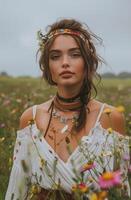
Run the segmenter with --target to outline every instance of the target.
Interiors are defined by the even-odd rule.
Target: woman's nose
[[[62,67],[69,67],[70,66],[70,62],[68,56],[63,56],[62,63]]]

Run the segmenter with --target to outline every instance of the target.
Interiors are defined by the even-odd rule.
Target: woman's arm
[[[26,127],[27,125],[28,127],[28,123],[31,119],[32,121],[33,115],[32,110],[33,112],[33,107],[29,107],[31,108],[26,109],[23,113],[20,118],[20,124],[19,128],[22,129]]]
[[[30,181],[31,175],[31,167],[30,156],[29,147],[31,139],[30,138],[30,130],[26,123],[27,121],[27,117],[25,120],[24,115],[22,115],[20,122],[20,126],[21,130],[17,131],[17,136],[14,149],[13,160],[13,164],[10,176],[8,187],[5,198],[5,200],[11,200],[11,199],[15,200],[19,199],[22,200],[26,199],[26,198],[28,191],[28,186]],[[28,113],[29,115],[30,108],[29,111],[26,112],[26,114]],[[27,116],[29,117],[28,114]]]

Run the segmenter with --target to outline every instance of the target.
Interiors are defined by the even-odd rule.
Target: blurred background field
[[[0,77],[0,200],[4,199],[5,192],[7,188],[8,181],[11,168],[12,165],[13,149],[16,136],[16,132],[19,127],[19,118],[23,111],[27,108],[35,104],[41,103],[47,100],[52,97],[56,93],[56,89],[46,84],[43,80],[36,78],[22,77],[20,78]],[[114,106],[118,106],[122,105],[125,109],[126,125],[126,130],[127,134],[131,134],[130,129],[131,131],[131,79],[120,79],[114,78],[110,79],[104,78],[106,79],[102,79],[101,83],[97,86],[98,90],[97,99],[103,102],[105,102]],[[44,124],[44,119],[43,122]]]

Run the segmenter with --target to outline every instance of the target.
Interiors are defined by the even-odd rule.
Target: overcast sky
[[[99,48],[99,53],[103,56],[106,61],[108,65],[102,67],[102,72],[109,71],[109,72],[118,73],[122,71],[127,71],[131,72],[131,0],[36,0],[0,0],[0,71],[5,71],[14,76],[21,75],[29,75],[36,76],[40,75],[40,72],[38,64],[36,61],[35,56],[37,50],[37,46],[38,42],[36,38],[36,32],[40,29],[44,30],[46,26],[56,21],[57,19],[66,17],[78,19],[79,21],[84,22],[89,26],[92,31],[102,38],[104,42],[104,47]]]

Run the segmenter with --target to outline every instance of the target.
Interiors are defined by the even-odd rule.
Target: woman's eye
[[[51,54],[50,59],[55,60],[59,58],[59,55],[52,55]]]
[[[70,56],[75,57],[80,57],[82,55],[79,53],[74,53]]]

